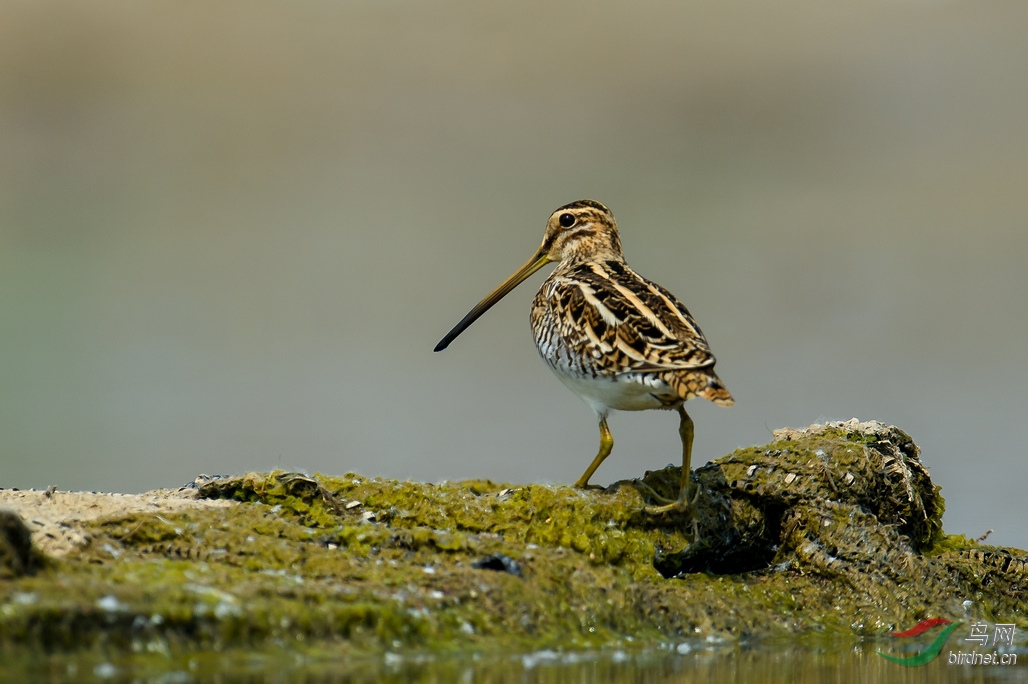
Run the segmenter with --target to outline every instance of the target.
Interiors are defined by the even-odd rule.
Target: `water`
[[[666,644],[659,648],[572,652],[541,651],[515,654],[480,653],[447,655],[389,653],[375,658],[308,656],[283,652],[259,654],[233,653],[226,654],[208,653],[156,659],[152,657],[109,661],[100,656],[53,657],[16,661],[0,667],[0,682],[48,682],[56,684],[84,682],[137,682],[141,684],[185,684],[189,682],[244,683],[337,683],[356,684],[415,682],[423,684],[494,682],[501,684],[547,684],[559,682],[593,682],[605,684],[632,684],[650,682],[752,682],[802,684],[899,682],[904,684],[974,682],[1015,682],[1028,680],[1028,650],[1022,647],[1016,652],[1022,663],[1005,666],[961,666],[948,664],[946,649],[933,661],[922,667],[904,667],[879,658],[874,649],[895,649],[894,643],[871,640],[855,641],[805,640],[750,643],[707,644],[683,642]]]

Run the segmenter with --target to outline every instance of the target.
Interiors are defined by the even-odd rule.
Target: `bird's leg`
[[[602,417],[599,423],[600,437],[600,447],[597,455],[581,477],[575,482],[575,487],[590,489],[603,489],[603,487],[598,485],[590,485],[588,481],[600,465],[607,457],[611,453],[614,441],[607,425],[606,417]]]
[[[689,499],[688,494],[691,482],[691,455],[694,432],[694,424],[691,418],[681,405],[678,409],[680,416],[680,426],[679,430],[683,448],[683,458],[680,493],[678,499],[665,505],[655,506],[646,506],[645,511],[650,514],[660,514],[668,512],[687,512],[700,493],[697,487],[696,497]]]

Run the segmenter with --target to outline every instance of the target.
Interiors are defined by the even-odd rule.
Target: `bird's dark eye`
[[[574,224],[576,219],[572,214],[568,213],[563,213],[558,219],[561,226],[566,228],[570,227]]]

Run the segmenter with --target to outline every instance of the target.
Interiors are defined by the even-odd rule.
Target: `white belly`
[[[662,408],[669,408],[666,403],[661,401],[658,397],[675,397],[674,393],[663,381],[640,374],[610,377],[577,376],[565,372],[561,369],[550,366],[561,382],[577,395],[599,415],[604,416],[608,414],[610,409],[633,411]]]

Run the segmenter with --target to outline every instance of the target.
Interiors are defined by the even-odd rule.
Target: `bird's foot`
[[[673,500],[668,503],[660,505],[649,505],[644,508],[645,512],[651,515],[659,515],[667,513],[685,513],[691,510],[690,504],[680,499],[678,500]]]
[[[695,505],[699,495],[699,486],[697,485],[696,492],[692,497],[688,497],[687,490],[683,489],[678,499],[670,500],[658,495],[653,491],[654,496],[658,501],[667,502],[660,505],[649,505],[643,508],[648,515],[661,515],[669,513],[677,513],[686,516],[691,522],[694,542],[699,541],[698,510]]]
[[[653,500],[663,505],[673,504],[676,500],[668,498],[661,495],[649,485],[641,480],[637,479],[633,481],[633,486],[645,497],[651,500]]]
[[[602,485],[585,483],[580,484],[575,483],[575,488],[593,491],[602,490],[608,489]]]
[[[652,515],[658,515],[671,512],[685,513],[691,510],[699,497],[700,491],[699,485],[696,486],[696,490],[693,496],[689,499],[686,487],[681,490],[680,495],[677,499],[671,499],[664,497],[659,494],[650,486],[644,482],[640,481],[636,481],[635,486],[651,498],[656,501],[661,505],[650,505],[645,507],[645,511]]]

